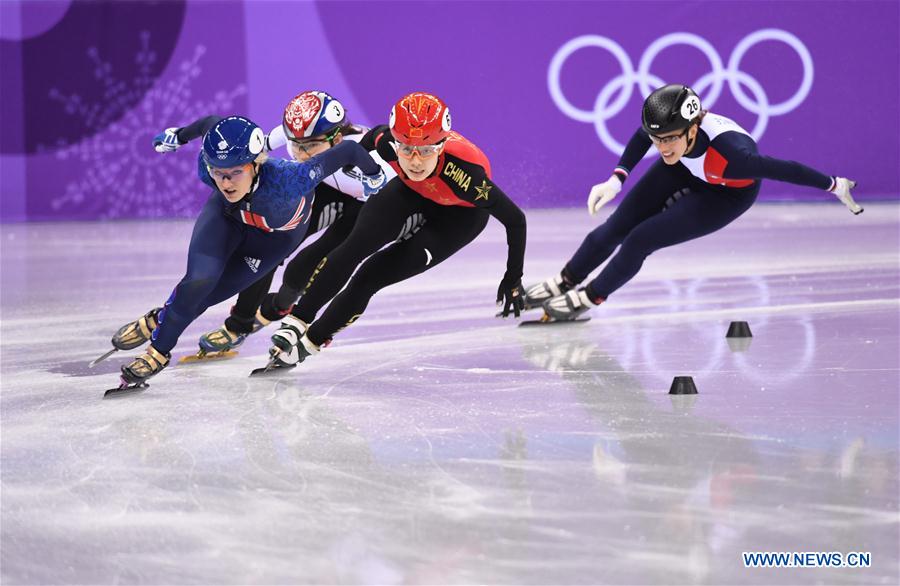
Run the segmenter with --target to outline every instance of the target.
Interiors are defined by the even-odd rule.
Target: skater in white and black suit
[[[756,143],[746,130],[730,119],[703,110],[698,96],[688,86],[673,84],[659,88],[647,97],[642,108],[642,125],[631,138],[612,175],[606,182],[593,186],[588,199],[588,209],[592,215],[617,195],[630,172],[653,144],[661,156],[629,192],[606,222],[590,232],[559,274],[527,288],[525,301],[527,309],[543,307],[546,321],[573,320],[607,298],[636,275],[647,257],[657,250],[706,235],[723,228],[747,211],[755,201],[763,179],[773,179],[833,192],[855,215],[863,211],[849,193],[856,183],[843,177],[829,176],[800,163],[759,155]],[[618,250],[595,279],[578,288],[593,270],[609,259],[618,246]]]

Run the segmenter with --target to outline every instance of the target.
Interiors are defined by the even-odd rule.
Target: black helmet
[[[642,126],[645,132],[652,135],[658,135],[688,128],[697,118],[701,112],[701,104],[698,96],[690,87],[679,84],[670,84],[655,90],[645,100],[642,110]]]

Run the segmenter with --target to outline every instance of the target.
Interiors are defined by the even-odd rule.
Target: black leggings
[[[703,236],[719,230],[736,219],[751,207],[759,191],[759,182],[742,189],[713,186],[693,177],[683,165],[668,166],[659,159],[627,194],[607,221],[589,233],[564,269],[566,276],[576,283],[583,281],[591,272],[610,257],[618,246],[618,251],[595,279],[587,285],[588,295],[595,299],[608,297],[637,274],[647,256],[660,249]]]
[[[309,287],[291,313],[311,325],[307,333],[310,340],[318,345],[332,338],[334,334],[359,318],[376,292],[385,287],[423,272],[439,264],[476,238],[486,226],[489,214],[479,208],[456,206],[442,206],[417,194],[398,179],[392,179],[388,185],[365,204],[349,237],[323,259],[310,281]],[[424,217],[424,225],[410,238],[394,242],[380,251],[382,246],[394,239],[408,217],[418,213]],[[332,301],[319,319],[315,319],[318,312],[328,301]],[[356,266],[368,257],[355,274]]]
[[[322,258],[347,238],[355,223],[363,202],[328,186],[320,185],[316,191],[309,228],[306,237],[327,227],[320,238],[304,248],[288,263],[283,276],[283,285],[275,304],[279,307],[286,309],[292,305]],[[225,321],[226,328],[235,333],[249,333],[252,329],[256,312],[268,292],[277,269],[277,266],[240,293],[230,315]],[[278,316],[265,316],[276,320]]]

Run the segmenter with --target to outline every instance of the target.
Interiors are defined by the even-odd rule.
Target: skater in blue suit
[[[276,266],[296,248],[306,233],[311,215],[315,188],[322,180],[347,165],[357,167],[364,173],[363,182],[367,196],[376,193],[386,181],[382,169],[357,142],[346,141],[304,162],[269,159],[265,150],[265,135],[259,126],[244,117],[232,116],[226,118],[208,117],[178,130],[176,139],[183,143],[203,136],[203,148],[199,157],[199,179],[214,189],[196,221],[189,246],[186,273],[163,306],[120,328],[111,340],[116,349],[129,350],[151,341],[146,351],[122,368],[122,389],[141,385],[168,365],[171,351],[184,329],[208,308],[240,292]],[[157,139],[173,140],[165,133]]]

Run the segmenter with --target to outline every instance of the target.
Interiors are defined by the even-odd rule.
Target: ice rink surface
[[[105,351],[116,328],[164,301],[183,272],[191,221],[2,225],[2,372],[2,560],[2,584],[458,584],[896,584],[900,582],[898,484],[900,206],[873,203],[857,218],[838,205],[759,205],[723,232],[651,255],[641,273],[582,324],[522,328],[495,318],[493,300],[505,263],[505,236],[495,221],[475,243],[434,270],[376,295],[367,313],[318,356],[277,378],[248,379],[249,370],[263,364],[272,327],[250,338],[233,361],[169,367],[141,393],[115,400],[101,400],[128,356],[119,354],[89,371],[86,363]],[[530,211],[526,284],[557,272],[597,220],[578,209]],[[741,552],[870,552],[869,568],[746,568]],[[174,356],[193,353],[199,333],[220,325],[229,303],[212,308],[185,332]],[[748,320],[754,336],[748,348],[731,348],[724,337],[730,320]],[[670,398],[667,388],[675,375],[693,375],[700,395]]]

